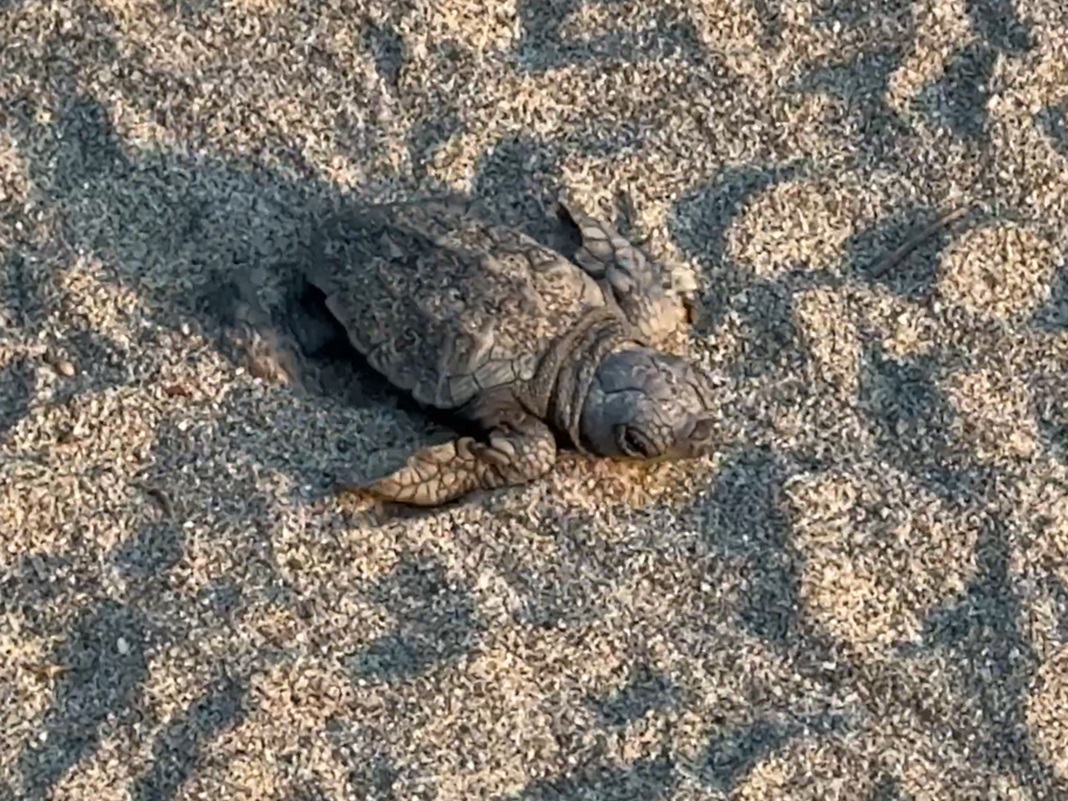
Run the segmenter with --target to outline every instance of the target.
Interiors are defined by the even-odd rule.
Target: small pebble
[[[117,650],[120,655],[125,655],[129,654],[130,650],[130,645],[126,639],[120,636],[117,640],[116,645]]]
[[[56,360],[53,366],[57,373],[65,377],[73,377],[77,372],[74,364],[70,360]]]

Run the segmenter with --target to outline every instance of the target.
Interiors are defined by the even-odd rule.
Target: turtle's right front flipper
[[[411,456],[403,467],[385,476],[357,486],[350,486],[343,489],[363,491],[380,500],[419,506],[438,506],[479,489],[488,490],[523,484],[539,478],[550,470],[556,459],[556,445],[554,435],[544,422],[525,416],[513,422],[503,423],[491,430],[485,443],[466,436],[438,445],[425,447]]]

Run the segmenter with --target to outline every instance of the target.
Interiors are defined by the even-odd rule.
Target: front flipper
[[[513,423],[502,423],[490,430],[487,443],[464,437],[441,444],[424,448],[412,455],[404,466],[390,474],[362,485],[346,489],[361,490],[382,501],[429,507],[443,504],[479,489],[488,490],[523,484],[535,480],[550,470],[556,461],[556,444],[553,434],[544,422],[532,417],[524,417]]]
[[[574,255],[575,262],[600,283],[616,301],[629,321],[654,345],[662,344],[694,320],[696,311],[693,297],[695,286],[679,288],[671,275],[661,264],[648,258],[642,251],[607,222],[591,217],[566,199],[557,204],[557,215],[578,230],[582,243]]]

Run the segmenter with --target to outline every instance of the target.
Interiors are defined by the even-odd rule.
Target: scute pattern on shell
[[[369,207],[332,218],[322,230],[309,280],[325,293],[328,309],[343,323],[354,346],[392,383],[422,403],[439,408],[460,407],[485,390],[532,379],[539,360],[557,336],[567,331],[592,309],[605,306],[605,296],[595,280],[563,256],[522,233],[485,220],[468,204],[449,199]]]

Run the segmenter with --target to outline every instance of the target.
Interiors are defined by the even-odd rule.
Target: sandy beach
[[[0,799],[169,801],[173,799],[611,801],[1068,799],[1068,6],[1058,0],[505,0],[382,0],[0,0]],[[628,191],[651,251],[701,288],[701,320],[683,348],[718,378],[723,446],[700,461],[636,469],[566,453],[547,479],[428,511],[372,510],[328,490],[341,477],[365,474],[441,434],[439,427],[360,370],[335,363],[316,386],[294,384],[234,357],[223,335],[233,276],[253,270],[270,302],[273,277],[302,257],[322,215],[341,204],[460,192],[479,197],[507,222],[537,235],[561,190],[609,220]],[[970,209],[889,265],[885,258],[942,212]]]

